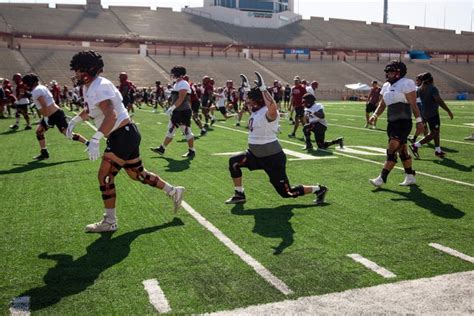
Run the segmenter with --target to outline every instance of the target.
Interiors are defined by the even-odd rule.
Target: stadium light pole
[[[383,18],[383,24],[387,24],[388,22],[388,0],[384,0]]]

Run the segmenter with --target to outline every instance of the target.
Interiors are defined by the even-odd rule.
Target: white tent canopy
[[[360,92],[364,93],[365,92],[369,92],[371,89],[371,87],[366,84],[360,83],[355,83],[353,84],[346,84],[345,87],[346,88],[355,92]]]

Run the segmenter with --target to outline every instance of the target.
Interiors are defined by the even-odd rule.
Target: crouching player
[[[40,154],[33,158],[37,160],[49,159],[49,153],[47,149],[44,133],[51,127],[56,126],[60,132],[66,135],[66,131],[68,125],[64,111],[56,104],[50,91],[43,85],[39,84],[39,79],[37,75],[33,73],[29,73],[21,78],[23,83],[31,93],[33,101],[43,117],[40,122],[40,123],[36,129],[36,134],[40,147]],[[84,144],[87,144],[87,140],[79,134],[74,133],[71,137],[73,141],[78,141]]]
[[[71,136],[75,125],[84,120],[91,118],[97,127],[97,131],[91,139],[87,149],[90,160],[96,160],[100,157],[99,148],[101,139],[107,136],[107,144],[98,173],[98,178],[105,210],[104,218],[100,221],[86,226],[86,231],[98,233],[102,232],[113,231],[117,230],[117,223],[115,207],[116,197],[114,178],[123,167],[130,178],[164,191],[173,199],[175,213],[181,205],[184,187],[174,187],[163,180],[157,175],[145,169],[141,160],[139,150],[141,136],[137,127],[130,119],[129,115],[123,104],[120,93],[113,83],[99,75],[103,70],[104,65],[101,55],[93,51],[83,51],[74,55],[70,63],[71,70],[75,71],[75,77],[77,84],[82,85],[85,108],[82,112],[71,120],[67,129],[67,135]]]
[[[316,143],[319,149],[325,149],[334,144],[339,144],[340,148],[343,148],[343,136],[329,142],[325,142],[325,133],[327,129],[327,123],[325,119],[324,106],[320,103],[315,103],[316,99],[312,93],[306,93],[303,97],[303,104],[305,107],[305,116],[307,124],[303,127],[303,131],[305,138],[306,146],[302,149],[307,150],[312,150],[313,146],[311,142],[311,131],[315,136]]]
[[[299,185],[291,188],[286,172],[286,156],[278,140],[277,136],[280,116],[275,101],[267,89],[260,74],[256,71],[257,79],[257,86],[251,89],[248,93],[248,104],[252,112],[249,122],[248,150],[233,156],[229,160],[229,169],[235,188],[235,194],[224,203],[229,204],[241,204],[247,202],[242,184],[242,168],[247,168],[250,170],[264,170],[267,174],[272,184],[281,197],[286,198],[295,198],[307,194],[314,194],[317,196],[313,203],[320,204],[324,203],[324,198],[328,190],[326,186],[320,185],[309,186]]]

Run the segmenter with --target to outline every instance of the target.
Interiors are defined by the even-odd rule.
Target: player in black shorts
[[[451,120],[453,118],[453,114],[439,94],[438,90],[434,85],[432,76],[428,71],[421,76],[422,85],[418,91],[422,105],[422,115],[429,127],[430,132],[424,138],[410,146],[410,148],[416,158],[420,158],[418,150],[422,145],[428,143],[432,140],[434,140],[435,146],[435,156],[442,158],[444,158],[445,154],[441,149],[440,144],[440,124],[439,107],[443,108],[448,114]]]
[[[44,86],[39,84],[39,79],[37,75],[32,73],[33,74],[28,74],[22,77],[22,81],[23,83],[31,93],[33,101],[43,116],[36,130],[36,136],[40,146],[41,151],[39,155],[33,158],[37,160],[49,159],[49,153],[46,146],[46,142],[44,134],[50,127],[56,126],[62,134],[66,135],[66,132],[68,124],[63,110],[56,104],[50,91]],[[74,133],[71,137],[74,140],[87,145],[87,140],[82,135]]]

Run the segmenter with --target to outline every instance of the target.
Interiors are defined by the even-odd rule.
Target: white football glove
[[[169,107],[166,111],[166,114],[170,116],[171,116],[173,112],[176,108],[176,107],[173,103],[173,105]]]
[[[262,76],[259,72],[255,72],[255,74],[257,77],[256,84],[262,92],[267,90],[267,88],[265,84]]]
[[[87,147],[87,151],[89,155],[89,159],[93,161],[97,160],[100,156],[99,147],[100,149],[100,139],[104,137],[103,133],[99,131],[97,131],[92,138],[91,138]]]
[[[73,131],[75,127],[78,123],[82,122],[84,120],[78,115],[75,116],[75,117],[71,119],[68,125],[66,132],[66,137],[72,140],[73,135]]]

